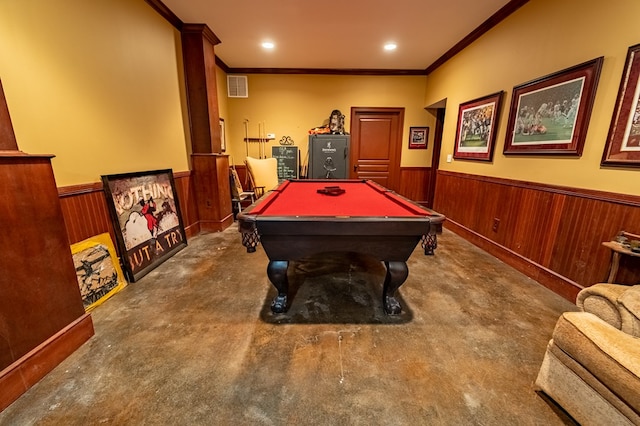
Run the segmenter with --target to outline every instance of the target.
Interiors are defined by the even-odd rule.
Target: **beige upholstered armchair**
[[[613,284],[597,284],[581,290],[576,303],[581,312],[566,312],[558,320],[536,381],[537,387],[554,400],[576,420],[583,425],[597,425],[640,424],[640,285],[628,286]]]
[[[252,187],[256,197],[261,197],[266,192],[278,186],[279,180],[278,182],[277,160],[274,158],[258,159],[251,157],[246,157],[245,162]]]

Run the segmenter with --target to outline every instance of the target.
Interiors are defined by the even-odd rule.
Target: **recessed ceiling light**
[[[268,49],[272,49],[276,46],[275,45],[273,42],[263,42],[262,45],[263,48]]]
[[[390,51],[395,50],[397,47],[396,43],[392,42],[389,42],[385,44],[384,47],[385,50]]]

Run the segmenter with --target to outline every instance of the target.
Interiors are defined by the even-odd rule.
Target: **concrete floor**
[[[440,237],[435,256],[424,256],[419,246],[409,260],[409,277],[399,291],[404,310],[399,317],[384,316],[380,297],[385,268],[378,262],[355,255],[315,258],[290,266],[291,289],[295,294],[288,314],[272,315],[269,306],[275,291],[266,277],[267,258],[260,246],[255,254],[246,254],[235,225],[221,233],[204,234],[189,240],[187,247],[138,282],[133,283],[92,312],[96,335],[0,415],[0,425],[92,425],[96,424],[209,425],[560,425],[572,422],[535,392],[534,382],[556,320],[562,311],[576,310],[575,306],[447,230]]]

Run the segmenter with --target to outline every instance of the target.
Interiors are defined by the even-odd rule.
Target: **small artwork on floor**
[[[71,249],[75,268],[84,308],[88,312],[102,303],[126,286],[126,281],[119,264],[114,245],[108,233],[104,233],[72,245]]]

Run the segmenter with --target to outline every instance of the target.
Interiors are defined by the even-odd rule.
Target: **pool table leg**
[[[275,313],[282,313],[286,312],[288,308],[287,305],[288,283],[287,275],[288,261],[281,261],[270,261],[267,268],[267,276],[278,292],[277,296],[273,300],[271,304],[271,310]]]
[[[421,245],[424,250],[424,255],[434,255],[434,251],[437,247],[437,235],[434,233],[430,233],[422,236],[421,241]]]
[[[398,261],[384,261],[387,270],[383,288],[383,302],[385,313],[389,315],[396,315],[401,313],[402,307],[398,300],[394,297],[397,290],[405,281],[408,275],[408,269],[406,262]]]

